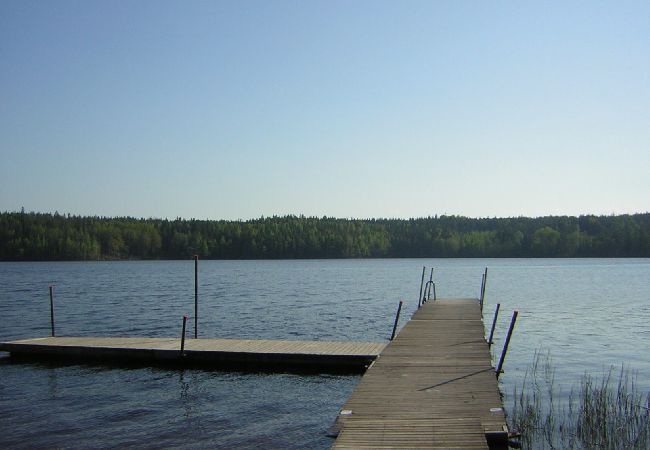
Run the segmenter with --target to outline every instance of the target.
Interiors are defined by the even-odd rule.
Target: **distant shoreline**
[[[600,259],[650,259],[650,256],[597,256],[575,257],[571,256],[567,257],[562,256],[558,257],[553,256],[537,257],[510,257],[508,256],[498,257],[406,257],[365,257],[299,258],[242,258],[238,259],[228,258],[200,258],[201,261],[224,261],[226,262],[249,261],[253,262],[258,261],[339,261],[380,260],[415,259],[429,260],[434,259],[450,260],[454,259],[463,260],[483,260],[487,259],[500,260],[522,260],[531,259],[546,260],[559,259],[563,260],[576,259],[587,259],[591,260]],[[0,263],[36,263],[59,262],[86,262],[90,263],[97,262],[160,262],[189,261],[193,260],[193,257],[179,259],[175,258],[139,259],[134,258],[128,259],[97,259],[93,260],[83,259],[53,259],[43,260],[45,259],[0,260]]]
[[[438,216],[415,219],[344,219],[295,216],[274,217],[243,221],[178,219],[174,220],[152,219],[87,217],[21,211],[0,213],[0,261],[117,261],[140,260],[185,260],[196,254],[202,259],[217,260],[283,260],[398,258],[583,258],[606,257],[650,257],[650,213],[609,216],[552,216],[533,218],[470,218],[459,216]]]

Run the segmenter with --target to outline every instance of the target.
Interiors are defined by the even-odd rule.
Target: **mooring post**
[[[515,324],[518,314],[518,310],[514,310],[507,335],[502,352],[499,363],[496,373],[497,379],[503,371],[502,369],[505,358],[510,340]]]
[[[186,332],[186,324],[188,317],[189,316],[185,315],[183,317],[182,330],[181,341],[181,345],[180,356],[183,357],[184,355],[185,340]]]
[[[432,266],[430,273],[430,278],[428,282],[426,283],[424,291],[422,298],[422,304],[424,304],[430,296],[430,291],[431,287],[430,285],[432,282],[434,269]]]
[[[499,311],[500,307],[500,303],[497,303],[496,307],[489,337],[488,341],[488,345],[491,346],[493,342],[493,336],[495,329],[496,324]]]
[[[195,290],[194,325],[194,338],[197,339],[198,337],[198,255],[194,255],[195,281]]]
[[[485,292],[487,281],[487,275],[488,269],[486,266],[482,279],[481,291],[480,300],[480,304],[481,310],[482,312],[484,302]]]
[[[483,275],[485,279],[485,281],[483,284],[483,293],[482,298],[485,299],[485,290],[487,287],[487,266],[485,269],[485,272],[483,272]]]
[[[51,336],[55,338],[55,328],[54,309],[54,304],[53,297],[54,285],[49,285],[50,310],[51,314]]]
[[[390,339],[391,342],[394,339],[396,331],[398,324],[399,318],[403,303],[404,302],[400,300],[397,311],[395,319],[394,325]]]
[[[418,308],[420,308],[422,300],[422,293],[423,289],[424,281],[426,266],[423,266],[421,282],[420,293],[418,299]]]

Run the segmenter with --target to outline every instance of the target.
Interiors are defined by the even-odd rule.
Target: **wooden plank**
[[[490,353],[485,338],[479,302],[475,299],[448,299],[428,302],[419,309],[399,334],[385,349],[365,374],[342,409],[335,426],[341,431],[333,448],[488,448],[487,437],[503,442],[507,440],[507,429],[495,373],[491,365]]]

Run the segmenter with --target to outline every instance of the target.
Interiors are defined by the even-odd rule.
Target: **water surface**
[[[483,268],[489,266],[485,311],[487,328],[496,302],[502,303],[493,353],[498,356],[513,308],[521,311],[500,384],[508,404],[513,386],[521,380],[537,348],[550,348],[560,381],[571,383],[587,372],[600,374],[610,366],[625,364],[638,372],[640,388],[650,389],[650,362],[646,354],[650,333],[650,259],[482,259],[446,260],[395,259],[387,260],[200,261],[199,337],[387,341],[399,299],[405,301],[402,326],[416,308],[423,265],[434,266],[439,297],[477,297]],[[29,363],[15,363],[0,357],[0,430],[0,448],[104,448],[129,446],[136,448],[328,448],[333,442],[325,433],[359,379],[355,376],[275,374]],[[49,335],[48,284],[55,284],[57,335],[94,336],[179,336],[183,314],[193,315],[194,295],[193,261],[159,261],[147,262],[0,263],[0,341]]]

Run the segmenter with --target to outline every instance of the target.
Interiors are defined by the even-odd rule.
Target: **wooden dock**
[[[58,359],[105,364],[128,362],[147,365],[154,364],[194,365],[220,369],[240,369],[321,372],[366,372],[338,415],[333,431],[338,434],[334,449],[415,449],[484,449],[507,448],[508,432],[495,372],[485,338],[480,304],[477,299],[440,299],[424,303],[391,343],[210,339],[186,339],[183,353],[180,338],[149,338],[51,337],[0,343],[0,351],[10,352],[12,356],[42,359]]]
[[[10,352],[14,356],[36,358],[50,358],[107,363],[132,362],[142,364],[152,363],[193,365],[218,368],[239,368],[260,370],[337,371],[363,372],[378,356],[385,347],[385,343],[320,341],[205,339],[186,339],[183,353],[181,355],[181,338],[174,338],[47,337],[0,343],[0,351]]]
[[[430,301],[424,304],[366,372],[342,409],[335,424],[340,430],[334,449],[394,448],[463,449],[480,449],[497,448],[507,443],[507,428],[496,377],[485,338],[480,305],[478,299],[450,299]]]

